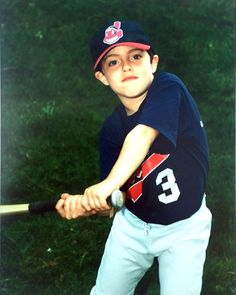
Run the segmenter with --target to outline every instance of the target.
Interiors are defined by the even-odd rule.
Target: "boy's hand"
[[[83,195],[70,195],[66,193],[65,193],[61,195],[61,199],[57,202],[56,207],[56,209],[60,216],[67,219],[72,219],[80,217],[84,217],[96,214],[97,212],[96,210],[90,209],[92,210],[87,210],[82,207],[81,202],[82,204]]]
[[[97,211],[109,210],[111,208],[107,203],[106,199],[110,196],[111,196],[113,192],[116,188],[111,182],[106,179],[106,180],[103,181],[86,189],[84,193],[83,197],[81,200],[81,204],[82,208],[86,211],[96,210]]]

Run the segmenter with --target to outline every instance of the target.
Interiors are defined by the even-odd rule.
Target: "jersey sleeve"
[[[141,124],[149,126],[157,130],[161,134],[157,137],[163,137],[162,138],[161,142],[165,144],[170,149],[175,148],[177,139],[179,124],[180,111],[181,95],[181,91],[178,85],[174,82],[169,80],[158,83],[158,80],[154,80],[154,81],[148,93],[140,115],[138,124]],[[158,138],[157,139],[156,145],[158,145]]]

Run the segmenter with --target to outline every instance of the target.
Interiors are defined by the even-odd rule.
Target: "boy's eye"
[[[108,61],[108,66],[111,67],[115,66],[119,63],[118,62],[117,60],[113,60],[109,62]]]
[[[131,59],[134,60],[138,60],[142,58],[142,55],[140,54],[137,54],[133,55]]]

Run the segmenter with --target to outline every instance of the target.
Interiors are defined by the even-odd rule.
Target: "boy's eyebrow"
[[[110,54],[109,53],[103,58],[103,62],[105,62],[107,58],[112,57],[117,57],[121,55],[119,54],[114,53]],[[144,50],[137,48],[134,48],[130,49],[127,53],[129,54],[135,51],[138,51],[143,52]]]
[[[103,62],[105,62],[107,58],[112,57],[116,57],[120,55],[118,54],[109,54],[111,55],[107,54],[103,59]]]

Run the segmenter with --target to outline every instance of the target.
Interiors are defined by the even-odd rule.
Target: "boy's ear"
[[[96,79],[97,79],[106,86],[109,86],[109,84],[105,76],[101,71],[97,71],[96,73],[95,71],[95,75]]]
[[[152,69],[152,73],[154,74],[156,72],[159,60],[159,59],[158,55],[154,55],[152,59],[151,65]]]

